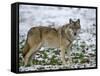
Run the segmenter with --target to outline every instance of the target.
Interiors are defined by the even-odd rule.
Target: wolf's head
[[[76,38],[81,28],[80,21],[80,19],[78,19],[75,21],[74,22],[71,18],[69,21],[69,24],[64,25],[63,27],[63,31],[65,34],[65,36],[68,38],[69,36],[71,41],[72,40]],[[64,36],[64,35],[63,35],[63,36]]]
[[[75,20],[77,21],[73,21],[71,18],[69,21],[69,29],[71,29],[72,30],[74,35],[76,36],[80,29],[81,29],[80,20],[80,19]]]

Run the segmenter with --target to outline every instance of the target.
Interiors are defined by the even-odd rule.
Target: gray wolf
[[[25,45],[23,49],[24,65],[26,66],[28,63],[30,59],[30,57],[42,47],[55,48],[61,49],[60,50],[61,60],[63,64],[68,64],[69,62],[69,65],[72,61],[72,59],[70,53],[70,49],[72,46],[72,44],[75,39],[75,37],[77,37],[78,32],[80,29],[81,28],[80,23],[80,19],[78,19],[75,21],[74,21],[71,19],[70,19],[68,24],[66,24],[61,27],[60,27],[57,29],[49,27],[40,26],[36,27],[32,27],[28,32],[26,41]],[[66,62],[65,57],[65,51],[67,48],[68,63]]]

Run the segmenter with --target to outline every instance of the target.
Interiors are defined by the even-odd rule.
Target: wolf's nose
[[[76,35],[76,33],[73,34]]]

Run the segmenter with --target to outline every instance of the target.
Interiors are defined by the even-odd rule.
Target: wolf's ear
[[[69,23],[73,23],[72,19],[69,19]]]
[[[78,19],[77,22],[80,23],[80,19]]]

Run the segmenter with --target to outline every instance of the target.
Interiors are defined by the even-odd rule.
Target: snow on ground
[[[24,40],[25,40],[27,35],[28,30],[32,27],[39,26],[49,26],[54,25],[53,27],[57,28],[64,25],[64,24],[69,23],[69,19],[72,18],[73,20],[80,19],[81,27],[81,33],[79,35],[79,39],[77,39],[75,43],[72,44],[74,44],[72,50],[72,55],[76,55],[77,53],[81,54],[81,52],[84,53],[84,57],[85,55],[87,56],[83,58],[85,59],[84,60],[90,61],[90,63],[85,63],[83,64],[77,63],[73,63],[71,67],[69,68],[77,68],[81,67],[79,68],[91,67],[95,67],[96,65],[97,64],[92,62],[95,62],[95,55],[93,58],[92,56],[97,53],[94,53],[97,51],[95,50],[96,48],[96,29],[95,31],[96,27],[96,10],[94,9],[88,8],[90,9],[86,8],[75,8],[71,7],[73,8],[67,7],[56,7],[50,6],[52,7],[46,6],[29,5],[20,5],[19,10],[19,32],[20,36],[19,37],[21,43],[23,39]],[[49,69],[59,69],[60,66],[63,70],[63,65],[47,65],[43,66],[39,65],[33,65],[35,66],[27,67],[20,66],[19,70],[21,71],[38,70],[38,68],[44,67],[44,70],[46,69],[47,70],[45,67],[49,66]],[[52,52],[47,52],[45,53],[49,56],[47,57],[50,58],[53,56]],[[36,59],[41,61],[43,60],[42,58],[38,58]],[[81,62],[82,62],[79,58],[77,62]],[[79,50],[76,48],[80,48],[78,49],[82,51],[76,51],[74,50]],[[40,48],[42,49],[40,51],[44,50],[44,48]],[[49,61],[50,60],[46,59],[45,60]],[[59,55],[56,56],[59,57]],[[81,57],[80,54],[79,57]],[[22,47],[21,45],[20,48]],[[74,57],[76,56],[71,56]],[[94,49],[95,51],[93,51]],[[83,57],[83,54],[82,55]],[[86,58],[87,57],[89,58]],[[57,68],[54,68],[55,67]]]

